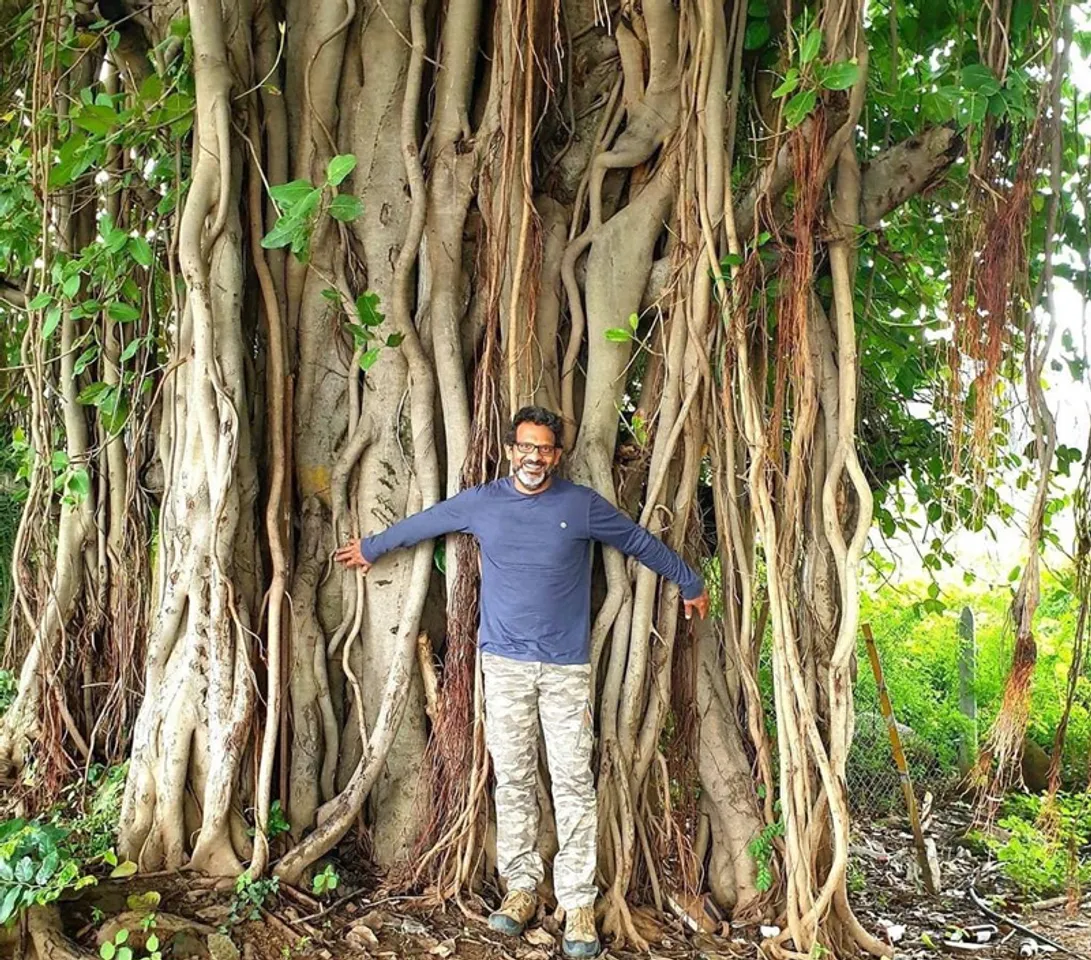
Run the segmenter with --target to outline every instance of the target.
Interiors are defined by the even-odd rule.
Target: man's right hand
[[[334,558],[337,562],[342,564],[351,569],[359,567],[365,575],[373,565],[363,557],[361,549],[361,540],[352,540],[335,551]]]

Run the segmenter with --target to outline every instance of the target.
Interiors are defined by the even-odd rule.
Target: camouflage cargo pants
[[[486,738],[496,777],[497,851],[498,871],[509,887],[534,891],[543,877],[543,865],[536,847],[539,815],[536,787],[539,719],[543,730],[551,781],[559,847],[553,866],[554,888],[558,903],[567,911],[594,904],[597,893],[595,882],[597,818],[596,798],[591,767],[593,736],[590,696],[591,665],[562,665],[516,661],[485,653],[482,657],[486,720]]]

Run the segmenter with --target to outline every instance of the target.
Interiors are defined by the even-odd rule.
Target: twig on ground
[[[1016,921],[996,911],[985,902],[976,891],[975,887],[972,883],[969,889],[970,897],[981,912],[986,916],[998,923],[1002,923],[1046,945],[1071,956],[1085,958],[1090,955],[1079,953]]]

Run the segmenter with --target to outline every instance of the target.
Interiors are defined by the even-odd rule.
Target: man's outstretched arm
[[[589,534],[591,538],[614,547],[623,553],[635,558],[658,574],[678,584],[681,589],[687,620],[695,609],[703,620],[707,613],[709,600],[702,578],[681,557],[648,531],[634,522],[597,493],[592,493],[589,508]]]
[[[351,567],[362,567],[365,572],[384,554],[453,532],[470,532],[471,524],[468,507],[474,491],[470,488],[400,521],[378,534],[359,540],[353,540],[338,549],[335,554],[336,560]]]

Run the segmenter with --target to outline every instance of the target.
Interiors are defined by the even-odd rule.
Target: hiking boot
[[[576,908],[567,912],[563,944],[563,952],[567,958],[594,958],[600,953],[601,949],[597,935],[594,910],[592,906]]]
[[[491,914],[488,920],[489,927],[498,932],[512,936],[520,935],[529,921],[534,917],[537,906],[537,898],[535,892],[519,889],[511,889],[505,897],[499,909]]]

